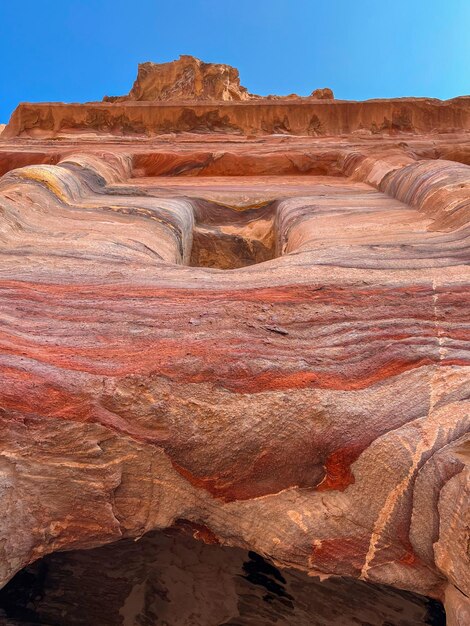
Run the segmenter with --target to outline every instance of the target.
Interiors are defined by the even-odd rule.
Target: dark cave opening
[[[166,532],[150,532],[138,541],[124,540],[95,549],[56,553],[46,556],[19,572],[0,592],[0,626],[180,626],[346,626],[445,626],[445,614],[441,604],[432,599],[382,585],[372,584],[348,578],[333,578],[323,582],[293,570],[281,570],[258,553],[198,541],[180,531],[173,530]]]

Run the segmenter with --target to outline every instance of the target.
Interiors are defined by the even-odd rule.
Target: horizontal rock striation
[[[291,569],[321,578],[349,577],[444,600],[450,626],[465,626],[470,594],[468,542],[470,319],[469,261],[470,181],[467,133],[441,133],[448,123],[465,129],[466,101],[416,101],[409,135],[397,137],[386,134],[337,136],[345,123],[350,130],[386,105],[382,102],[291,104],[308,117],[308,106],[325,107],[334,135],[247,137],[228,133],[188,134],[141,138],[107,122],[96,135],[96,110],[154,112],[167,105],[108,103],[96,105],[26,105],[17,111],[0,143],[0,312],[2,319],[0,342],[1,585],[36,560],[56,552],[92,548],[183,525],[199,540],[256,552],[271,568]],[[256,124],[279,103],[250,102],[217,105]],[[427,107],[437,112],[438,133],[418,135],[419,125],[434,125]],[[59,136],[64,118],[76,134]],[[182,106],[172,105],[175,117],[185,114]]]
[[[317,136],[331,136],[355,133],[366,135],[453,132],[470,131],[470,95],[445,101],[427,98],[403,98],[360,102],[335,100],[331,88],[315,89],[307,98],[295,95],[263,97],[249,93],[240,83],[238,70],[226,64],[205,63],[194,57],[185,55],[173,62],[160,64],[148,62],[139,65],[137,78],[128,96],[106,97],[102,103],[73,104],[53,103],[20,103],[3,132],[3,137],[56,137],[61,134],[93,133],[103,134],[149,136],[171,133],[228,133],[236,135],[270,135],[275,134]]]
[[[6,138],[17,137],[54,137],[60,134],[95,133],[121,135],[153,136],[158,134],[191,132],[242,135],[269,135],[273,134],[319,136],[332,136],[357,132],[372,135],[381,134],[455,132],[460,129],[470,130],[470,96],[446,101],[429,99],[409,98],[386,100],[370,100],[362,102],[334,100],[262,100],[243,102],[220,102],[183,104],[154,102],[128,102],[81,104],[46,103],[36,104],[24,103],[17,107],[2,135]]]

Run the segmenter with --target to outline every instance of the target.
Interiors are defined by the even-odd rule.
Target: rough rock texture
[[[295,98],[278,100],[269,98],[245,102],[200,102],[188,103],[160,102],[156,103],[127,101],[114,103],[71,104],[53,103],[23,103],[16,108],[2,137],[57,138],[64,135],[91,134],[150,137],[167,133],[186,133],[248,135],[299,135],[327,137],[350,134],[356,132],[368,135],[380,136],[384,133],[392,136],[419,133],[457,133],[462,130],[470,131],[470,96],[444,101],[422,98],[410,98],[356,102],[352,101],[305,99]]]
[[[0,144],[0,315],[0,465],[1,469],[0,580],[5,583],[24,567],[51,552],[95,547],[187,522],[198,538],[256,552],[281,569],[292,568],[321,578],[344,576],[409,591],[445,601],[449,626],[467,626],[470,590],[468,497],[470,404],[469,302],[470,141],[466,98],[452,102],[407,101],[412,122],[395,137],[387,127],[373,135],[321,136],[277,136],[249,137],[219,132],[174,134],[141,138],[105,123],[108,135],[94,136],[97,106],[106,108],[112,121],[122,115],[124,104],[78,105],[25,105],[17,110]],[[326,119],[337,120],[338,105],[358,105],[346,114],[353,129],[353,110],[365,112],[371,103],[324,102],[308,105],[323,107]],[[261,128],[268,103],[233,103],[234,107],[250,107],[250,125]],[[75,129],[73,136],[60,135],[56,111]],[[155,115],[161,105],[133,103],[130,107]],[[174,119],[198,112],[173,104]],[[434,134],[418,134],[419,124],[430,126],[435,106]],[[211,106],[220,117],[230,103]],[[447,134],[449,119],[461,130]],[[46,133],[43,112],[52,124]]]
[[[178,60],[169,63],[157,64],[150,62],[139,64],[137,78],[128,96],[114,97],[104,97],[105,101],[113,102],[125,100],[147,101],[192,100],[238,101],[247,100],[253,97],[240,83],[239,74],[236,68],[223,64],[205,63],[194,57],[187,55],[181,55]]]
[[[139,541],[125,540],[95,550],[57,553],[37,562],[12,580],[0,593],[0,623],[11,626],[28,620],[29,624],[72,626],[90,626],[90,617],[98,626],[130,626],[146,624],[166,626],[206,626],[222,624],[226,626],[272,625],[283,626],[355,626],[359,624],[413,626],[420,624],[445,625],[444,614],[439,603],[414,594],[347,578],[332,579],[322,582],[294,570],[280,570],[255,553],[201,542],[175,532],[170,535],[152,532],[146,535]],[[178,521],[178,529],[199,533],[184,522]]]
[[[135,101],[158,102],[174,101],[179,102],[192,101],[243,101],[261,99],[262,96],[249,93],[247,89],[240,84],[239,72],[236,68],[224,64],[206,63],[192,56],[182,54],[177,61],[159,64],[148,62],[139,64],[137,77],[129,94],[124,96],[104,96],[104,102],[120,102]],[[329,88],[315,89],[309,96],[313,99],[334,99],[333,91]],[[268,100],[303,99],[294,93],[288,96],[266,96]]]
[[[311,94],[311,97],[315,99],[333,99],[334,97],[333,91],[329,88],[322,88],[314,90]]]
[[[63,135],[85,135],[151,136],[169,133],[199,133],[245,135],[300,135],[328,137],[354,133],[366,135],[433,133],[459,133],[470,130],[470,95],[445,101],[427,98],[378,99],[361,102],[335,100],[331,88],[316,89],[306,98],[295,95],[263,97],[249,93],[240,83],[238,70],[228,65],[205,63],[191,56],[181,56],[177,61],[162,64],[146,63],[139,65],[138,76],[129,94],[125,96],[104,98],[104,102],[81,104],[45,103],[34,104],[21,103],[14,112],[2,136],[10,138],[16,137],[57,138]]]
[[[177,61],[159,64],[148,62],[139,64],[137,77],[129,94],[122,96],[105,96],[103,101],[112,103],[131,101],[161,102],[174,101],[179,102],[192,101],[243,101],[261,99],[262,96],[249,93],[247,89],[240,85],[239,73],[237,69],[225,64],[206,63],[192,56],[182,54]],[[333,91],[329,88],[315,89],[309,97],[315,99],[334,99]],[[298,95],[292,94],[288,96],[278,96],[272,95],[265,97],[270,100],[301,99]]]

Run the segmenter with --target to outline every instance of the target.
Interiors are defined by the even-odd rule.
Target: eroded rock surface
[[[249,93],[247,89],[240,84],[239,71],[235,68],[225,64],[207,63],[189,55],[181,55],[178,60],[172,62],[159,64],[148,62],[139,65],[137,77],[129,94],[124,96],[105,96],[104,101],[113,103],[131,101],[162,102],[171,101],[182,102],[187,101],[238,102],[263,98],[258,95]],[[333,91],[329,88],[315,89],[310,97],[314,99],[334,99]],[[300,99],[295,93],[288,96],[267,96],[267,99]]]
[[[240,83],[239,74],[236,68],[224,64],[206,63],[194,57],[187,55],[181,55],[177,61],[160,64],[148,62],[139,65],[137,78],[128,96],[114,97],[105,97],[105,101],[113,102],[128,100],[142,101],[195,100],[230,101],[238,101],[247,100],[253,97]]]
[[[100,134],[148,136],[187,132],[244,135],[270,135],[274,134],[320,136],[324,137],[355,133],[365,135],[457,132],[470,131],[470,96],[445,101],[429,98],[374,99],[363,102],[335,100],[331,88],[315,89],[310,96],[303,97],[293,94],[286,96],[269,95],[265,97],[249,93],[245,87],[241,86],[237,69],[225,64],[206,63],[194,57],[185,55],[173,62],[160,64],[148,62],[139,65],[137,79],[128,95],[116,97],[105,97],[103,103],[71,104],[55,103],[19,104],[3,134],[7,137],[48,137],[55,138],[64,134]]]
[[[185,134],[168,118],[169,135],[135,136],[135,118],[122,116],[143,106],[150,116],[141,125],[162,118],[161,104],[113,103],[62,106],[59,118],[53,105],[27,105],[17,110],[0,144],[0,308],[3,324],[0,336],[1,541],[0,578],[3,585],[24,567],[51,553],[97,547],[175,526],[176,520],[186,520],[203,540],[258,553],[280,569],[292,569],[322,578],[347,577],[409,591],[445,602],[450,626],[466,626],[470,592],[468,544],[469,398],[469,291],[470,149],[466,98],[447,103],[424,100],[400,102],[411,111],[368,135],[340,134],[336,100],[300,104],[308,122],[318,105],[335,124],[336,136],[323,136],[320,116],[305,137],[278,133],[292,128],[291,105],[261,102],[233,103],[237,115],[250,106],[250,124],[262,128],[268,106],[277,125],[265,126],[265,136],[235,134],[230,104],[211,103],[205,118],[198,106],[172,105],[174,119],[185,119]],[[349,134],[374,103],[345,103]],[[420,124],[434,127],[434,134],[419,133]],[[460,129],[449,134],[449,122]]]
[[[332,90],[329,88],[320,88],[315,90],[311,93],[311,97],[315,99],[325,99],[329,100],[334,99],[334,95]]]
[[[421,98],[370,100],[361,102],[295,97],[289,98],[262,98],[258,100],[237,102],[211,101],[177,103],[169,102],[123,101],[86,104],[36,103],[23,103],[18,106],[3,133],[3,137],[57,138],[64,135],[91,134],[146,137],[171,133],[230,134],[236,136],[290,135],[327,137],[350,134],[355,132],[371,136],[429,133],[436,135],[442,130],[447,133],[458,133],[461,129],[470,130],[470,97],[445,101]]]

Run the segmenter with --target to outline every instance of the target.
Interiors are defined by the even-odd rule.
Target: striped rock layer
[[[468,552],[470,445],[470,270],[470,146],[468,108],[459,132],[358,134],[235,136],[222,133],[128,136],[123,119],[116,134],[59,134],[52,105],[25,105],[12,121],[0,143],[0,415],[1,467],[0,578],[3,585],[25,566],[52,552],[93,548],[184,524],[199,540],[253,551],[276,565],[323,578],[350,577],[444,600],[449,625],[469,624],[470,569]],[[264,104],[248,103],[253,125],[261,125]],[[55,138],[47,137],[42,116],[51,115]],[[118,116],[123,103],[98,105]],[[336,107],[334,102],[293,106]],[[76,111],[60,105],[73,122]],[[424,115],[418,101],[412,115]]]

